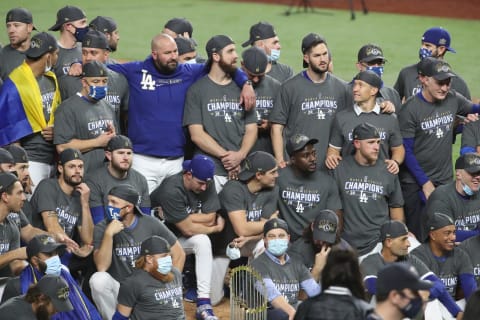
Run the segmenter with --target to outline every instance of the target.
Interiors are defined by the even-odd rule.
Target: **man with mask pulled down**
[[[118,131],[118,125],[116,121],[116,116],[110,104],[104,100],[108,89],[108,72],[105,66],[101,63],[97,61],[87,62],[83,67],[82,78],[82,88],[80,92],[64,101],[62,103],[55,114],[57,121],[55,128],[54,141],[58,154],[68,148],[72,148],[80,150],[84,156],[85,164],[85,172],[90,172],[92,170],[103,166],[105,155],[104,150],[111,138],[115,136]]]
[[[13,297],[26,293],[30,286],[36,283],[46,275],[57,276],[61,277],[68,285],[69,289],[69,299],[74,308],[72,311],[61,312],[54,315],[51,319],[57,320],[64,319],[78,319],[99,320],[102,318],[90,300],[85,295],[66,267],[62,265],[60,260],[59,255],[66,247],[64,244],[58,243],[48,235],[36,235],[28,244],[26,248],[29,263],[21,273],[19,277],[11,278],[7,283],[2,299],[2,303]]]

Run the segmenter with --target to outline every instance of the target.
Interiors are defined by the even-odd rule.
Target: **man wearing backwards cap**
[[[119,183],[132,185],[137,190],[141,197],[140,206],[143,213],[150,214],[150,196],[147,183],[146,178],[137,171],[132,168],[133,153],[131,140],[127,137],[122,135],[118,135],[110,139],[105,149],[105,162],[102,166],[86,176],[86,182],[90,189],[90,206],[94,224],[96,224],[105,218],[105,208],[108,202],[107,196],[109,191]]]
[[[288,254],[294,259],[300,261],[309,269],[312,276],[319,283],[321,279],[321,275],[325,262],[325,256],[329,255],[331,249],[346,250],[353,250],[347,242],[339,236],[339,220],[337,215],[333,210],[326,209],[320,211],[311,223],[304,228],[302,236],[292,243],[288,250]]]
[[[266,250],[262,254],[252,261],[251,265],[262,277],[267,290],[267,297],[270,308],[267,309],[267,320],[282,320],[293,319],[296,312],[296,308],[298,300],[298,294],[301,288],[310,297],[316,296],[320,293],[321,289],[320,285],[313,279],[308,270],[299,260],[291,259],[287,253],[288,246],[290,238],[287,223],[281,219],[274,218],[266,222],[263,229],[263,239]]]
[[[384,267],[378,274],[377,297],[377,302],[375,310],[367,319],[372,320],[400,320],[406,318],[414,319],[422,310],[424,303],[421,291],[429,290],[433,284],[427,281],[420,280],[417,272],[414,267],[403,263],[393,263]]]
[[[92,20],[89,25],[89,28],[95,30],[102,32],[105,35],[108,42],[109,51],[114,52],[118,49],[118,43],[120,39],[119,33],[116,22],[113,18],[104,16],[98,16]],[[113,60],[109,59],[108,63],[106,64],[117,63]],[[83,49],[83,44],[82,47]]]
[[[154,235],[160,236],[166,239],[171,248],[173,264],[177,269],[182,270],[185,259],[185,254],[175,235],[162,223],[156,218],[142,214],[141,210],[138,206],[139,202],[139,193],[129,184],[119,184],[110,190],[108,196],[107,217],[94,227],[94,261],[98,272],[94,273],[89,282],[91,287],[93,300],[104,319],[111,319],[115,311],[120,282],[133,272],[136,260],[141,254],[141,243],[146,239]]]
[[[79,150],[69,148],[59,154],[59,161],[57,167],[58,177],[46,179],[42,180],[36,189],[31,199],[30,203],[32,207],[33,225],[44,229],[53,234],[60,234],[66,238],[72,239],[77,237],[81,240],[80,244],[81,248],[72,252],[81,257],[89,255],[93,249],[91,245],[93,240],[93,224],[90,211],[89,200],[90,190],[84,182],[84,162],[82,154]],[[64,264],[68,265],[69,260],[69,256],[62,256]]]
[[[29,319],[36,319],[41,320],[56,319],[54,316],[60,312],[66,312],[70,311],[74,308],[69,300],[70,291],[67,283],[61,277],[50,275],[42,278],[33,286],[29,288],[25,295],[17,296],[10,299],[0,306],[0,311],[2,315],[2,319],[8,320]]]
[[[334,210],[338,215],[342,206],[338,190],[335,180],[329,175],[324,172],[317,169],[317,159],[315,146],[319,140],[312,139],[302,134],[294,134],[287,142],[286,150],[290,159],[289,165],[279,171],[278,183],[280,200],[278,204],[281,216],[289,224],[291,239],[295,241],[302,236],[303,229],[311,223],[316,217],[320,210],[327,209]],[[340,216],[339,234],[342,227],[342,222]]]
[[[195,155],[193,159],[184,161],[182,172],[164,179],[161,185],[151,193],[152,207],[162,207],[166,225],[177,235],[179,241],[186,253],[195,255],[195,260],[198,295],[198,311],[205,304],[215,304],[219,303],[223,295],[218,293],[223,289],[223,282],[219,281],[213,282],[213,278],[219,278],[212,254],[212,243],[207,235],[222,232],[226,221],[216,212],[220,209],[220,205],[213,180],[214,172],[214,164],[211,159],[203,155]],[[214,288],[212,284],[221,284]]]
[[[172,260],[170,246],[164,238],[157,236],[152,236],[142,242],[139,256],[135,262],[135,271],[123,281],[120,287],[118,298],[117,310],[112,319],[116,320],[139,319],[150,319],[154,314],[156,318],[163,319],[185,319],[185,314],[182,299],[182,276],[180,271],[176,267],[172,266]]]
[[[347,108],[337,113],[332,126],[325,164],[328,169],[334,169],[342,159],[342,156],[350,155],[354,149],[352,142],[352,131],[358,125],[366,122],[375,126],[380,133],[382,144],[380,158],[385,161],[388,171],[394,174],[398,174],[400,165],[403,161],[405,152],[398,122],[396,115],[381,112],[381,108],[376,99],[379,94],[383,84],[382,80],[375,72],[366,70],[361,72],[354,78],[352,87],[354,104],[352,108]]]
[[[440,60],[444,60],[444,56],[448,51],[453,53],[457,52],[450,46],[451,42],[451,38],[449,32],[445,29],[441,27],[432,27],[425,31],[421,39],[421,47],[419,51],[419,56],[420,60],[424,59],[428,57],[432,57]],[[400,71],[394,87],[398,92],[402,101],[406,101],[411,96],[415,95],[422,90],[422,85],[418,78],[417,69],[417,64],[415,63],[404,68]],[[451,82],[451,88],[460,93],[468,99],[471,99],[470,91],[465,81],[457,75]]]
[[[430,290],[429,300],[438,299],[449,311],[451,315],[455,317],[462,313],[460,309],[448,292],[444,284],[417,256],[408,254],[410,246],[410,241],[408,229],[402,221],[390,220],[381,225],[380,238],[383,246],[381,252],[368,256],[362,261],[361,266],[364,276],[363,280],[368,293],[373,296],[377,293],[377,280],[378,272],[385,266],[397,262],[409,263],[416,269],[422,280],[428,280],[432,282],[432,286]]]
[[[93,61],[83,65],[82,80],[82,88],[79,93],[62,102],[58,110],[55,114],[57,120],[55,128],[54,141],[58,152],[60,153],[67,148],[74,148],[79,150],[84,154],[85,162],[85,172],[89,173],[103,165],[105,157],[104,150],[111,138],[115,136],[118,131],[118,124],[116,121],[116,117],[109,102],[104,99],[107,93],[108,85],[108,72],[106,67],[101,63],[97,61]]]
[[[479,186],[480,178],[480,155],[473,153],[467,153],[457,158],[455,165],[455,180],[445,185],[442,185],[435,189],[427,203],[425,219],[436,212],[441,212],[451,217],[454,221],[456,229],[456,241],[461,242],[470,237],[480,234],[479,228],[480,216],[478,209],[480,206]]]
[[[55,38],[48,33],[42,32],[32,37],[29,48],[25,52],[26,58],[24,62],[14,70],[4,82],[0,96],[0,113],[4,115],[0,129],[0,145],[5,145],[18,141],[25,149],[29,156],[31,171],[31,176],[34,184],[38,184],[42,179],[48,177],[53,169],[54,147],[52,143],[53,133],[54,113],[61,100],[56,77],[50,70],[57,60],[58,54],[58,48]]]
[[[274,103],[274,99],[280,89],[281,83],[275,79],[265,74],[265,72],[268,62],[267,56],[263,50],[257,47],[252,47],[242,52],[242,68],[247,75],[252,84],[256,94],[256,110],[255,110],[257,118],[257,140],[254,146],[252,147],[252,151],[264,151],[273,154],[273,151],[270,134],[270,123],[268,120],[269,115],[273,108]]]
[[[72,75],[76,76],[80,75],[82,71],[81,58],[81,46],[76,43],[81,42],[88,31],[87,19],[85,13],[79,8],[75,6],[65,6],[57,11],[56,22],[53,26],[48,29],[51,31],[60,31],[60,37],[58,41],[60,49],[58,62],[54,67],[55,73],[59,78],[64,75]]]
[[[0,77],[5,80],[11,71],[20,65],[25,59],[25,52],[30,46],[31,32],[36,29],[34,28],[32,14],[26,8],[13,8],[6,13],[6,23],[7,35],[9,38],[10,43],[0,50]]]
[[[409,228],[417,237],[421,237],[421,221],[424,214],[424,206],[426,201],[437,186],[452,182],[452,139],[454,123],[457,115],[464,116],[473,121],[478,119],[477,114],[480,110],[480,106],[471,102],[450,88],[450,79],[455,76],[452,72],[450,67],[444,60],[428,57],[418,63],[418,76],[422,85],[422,91],[404,104],[399,115],[399,121],[405,149],[405,164],[400,173],[400,177],[405,200],[406,223]]]
[[[453,221],[448,215],[437,212],[430,216],[427,222],[428,236],[428,241],[410,252],[424,262],[426,266],[440,278],[445,285],[451,297],[455,299],[458,289],[459,281],[466,301],[477,288],[477,284],[474,277],[473,264],[467,254],[461,249],[455,246],[455,226]]]
[[[300,133],[304,134],[311,138],[320,139],[317,147],[318,159],[323,164],[325,159],[332,120],[336,112],[349,106],[350,97],[345,81],[339,79],[327,71],[330,60],[328,47],[324,38],[317,34],[311,33],[303,38],[301,48],[303,56],[303,66],[306,68],[283,85],[276,99],[276,105],[270,114],[272,142],[275,156],[281,168],[285,167],[287,163],[284,158],[284,139],[288,140],[294,135]]]
[[[255,110],[248,110],[240,104],[240,90],[232,80],[232,76],[236,69],[237,55],[234,41],[226,35],[216,35],[207,42],[206,49],[208,57],[207,66],[209,70],[208,77],[204,77],[196,82],[188,91],[185,103],[185,109],[183,123],[188,129],[191,137],[196,147],[196,152],[211,156],[215,163],[215,182],[218,193],[229,178],[233,179],[237,178],[241,163],[246,157],[255,143],[257,136],[257,122]],[[222,101],[221,105],[217,102]]]
[[[59,276],[68,284],[70,294],[68,299],[74,307],[72,311],[63,312],[52,318],[57,320],[66,319],[82,319],[101,320],[101,316],[90,301],[82,291],[80,286],[72,276],[67,268],[61,264],[59,256],[66,247],[65,245],[58,243],[51,237],[47,235],[37,235],[27,245],[26,249],[29,263],[19,276],[8,280],[2,299],[2,303],[11,298],[26,293],[29,287],[34,284],[39,280],[50,275]]]
[[[180,37],[176,37],[175,40],[178,50],[178,62],[181,63],[193,64],[197,63],[197,53],[195,44],[192,39],[188,38]]]
[[[355,153],[345,157],[335,169],[334,174],[340,193],[343,205],[343,216],[344,226],[342,236],[354,247],[358,250],[361,261],[366,255],[380,251],[381,246],[378,242],[381,225],[390,219],[404,221],[403,202],[398,176],[388,172],[386,163],[378,160],[380,145],[380,135],[378,130],[368,122],[355,127],[352,134]]]
[[[181,169],[186,141],[184,129],[182,123],[186,94],[189,87],[197,80],[206,74],[206,67],[201,64],[179,64],[177,48],[175,41],[171,36],[162,33],[153,37],[151,44],[151,55],[145,61],[108,65],[109,68],[124,75],[127,79],[130,90],[128,114],[128,135],[132,141],[134,149],[134,167],[147,178],[150,193],[159,185],[165,177],[178,173]],[[248,110],[255,106],[255,95],[252,87],[244,73],[236,69],[234,80],[238,86],[243,87],[240,102],[244,103]]]
[[[279,39],[273,26],[267,22],[259,22],[256,24],[251,26],[250,31],[250,38],[242,44],[242,47],[246,47],[250,45],[264,50],[268,58],[268,63],[266,67],[266,74],[282,83],[294,76],[293,69],[289,66],[278,62],[280,55],[281,47]]]

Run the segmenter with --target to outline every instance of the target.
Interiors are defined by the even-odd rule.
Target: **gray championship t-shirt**
[[[268,120],[270,114],[273,108],[274,104],[274,98],[276,97],[281,86],[280,82],[267,75],[266,75],[264,79],[260,82],[260,84],[254,87],[256,95],[256,112],[257,120],[260,124],[262,120]],[[251,152],[258,151],[264,151],[269,153],[273,155],[273,151],[270,133],[270,125],[267,129],[263,129],[259,128],[258,133],[257,140],[255,144],[252,148]]]
[[[403,145],[403,140],[400,131],[399,125],[396,114],[385,114],[380,112],[380,108],[378,105],[375,109],[369,113],[361,112],[359,108],[352,108],[338,112],[333,122],[332,130],[330,136],[330,140],[329,145],[337,149],[341,147],[341,152],[342,156],[350,155],[354,152],[352,132],[354,128],[358,125],[365,123],[369,123],[377,128],[380,135],[381,145],[379,159],[390,159],[390,148]]]
[[[267,75],[275,79],[281,83],[282,83],[289,79],[293,77],[294,73],[292,68],[290,66],[277,62],[272,62],[270,71],[265,75]]]
[[[450,295],[455,299],[457,291],[457,286],[459,283],[459,275],[464,274],[473,274],[473,265],[468,255],[461,248],[455,248],[445,256],[441,257],[435,257],[430,248],[428,243],[424,243],[412,251],[411,254],[416,256],[425,263],[428,268],[438,276],[445,286]]]
[[[404,203],[399,181],[397,175],[392,174],[387,171],[386,164],[379,159],[374,166],[360,166],[351,155],[342,160],[334,171],[334,176],[338,186],[343,205],[343,210],[344,228],[342,236],[349,243],[358,250],[360,255],[366,254],[374,248],[377,243],[380,236],[380,226],[388,220],[390,215],[389,208],[393,208],[402,207]]]
[[[403,139],[414,138],[414,155],[420,166],[430,180],[436,185],[441,184],[445,184],[451,181],[453,176],[452,165],[452,144],[453,134],[452,132],[456,114],[465,116],[472,110],[472,102],[457,93],[450,91],[442,102],[432,103],[426,102],[420,94],[416,95],[408,100],[403,106],[399,115],[399,122]],[[408,170],[401,170],[400,177],[402,183],[417,183]]]
[[[459,247],[464,250],[470,259],[473,265],[473,272],[478,285],[480,288],[480,235],[479,235],[472,237],[463,241],[460,245]]]
[[[278,205],[281,218],[285,220],[289,227],[291,239],[292,242],[301,236],[304,228],[314,220],[319,211],[326,209],[335,210],[342,209],[342,205],[335,180],[330,176],[320,171],[315,172],[303,175],[297,175],[290,165],[279,171],[279,177],[276,182],[279,188],[279,200]]]
[[[213,181],[209,182],[206,190],[198,194],[185,189],[183,181],[183,173],[181,172],[172,176],[165,178],[160,186],[152,192],[150,196],[153,207],[161,206],[168,226],[178,237],[182,236],[181,231],[174,225],[187,218],[190,213],[209,213],[218,211],[220,208],[220,204]]]
[[[22,52],[11,47],[11,45],[7,45],[0,50],[0,75],[1,79],[5,80],[12,71],[16,68],[22,64],[25,59],[25,52]]]
[[[55,112],[54,144],[64,144],[69,142],[74,139],[86,140],[96,138],[108,129],[109,123],[115,127],[116,132],[119,132],[118,125],[115,120],[115,115],[110,104],[103,99],[94,103],[77,94],[62,102]],[[104,148],[96,148],[83,154],[85,161],[85,172],[88,173],[102,166],[105,158]]]
[[[42,136],[41,131],[27,136],[21,139],[20,143],[27,153],[30,161],[33,161],[48,164],[54,164],[55,146],[51,141],[46,141]],[[54,99],[55,89],[55,83],[50,77],[46,77],[42,75],[36,79],[40,89],[43,108],[43,112],[46,122],[49,122],[52,111],[52,104]]]
[[[418,78],[417,64],[413,64],[402,69],[399,74],[395,84],[394,85],[394,89],[396,89],[399,94],[401,99],[405,98],[405,100],[412,96],[416,95],[418,93],[422,90],[421,84]],[[451,78],[451,89],[452,89],[460,93],[468,99],[470,100],[471,96],[470,91],[466,83],[462,78],[458,76]]]
[[[59,81],[62,81],[61,77],[67,75],[73,62],[77,62],[82,63],[82,54],[81,43],[77,42],[76,47],[69,49],[59,46],[58,58],[57,63],[53,66],[53,70],[57,77]]]
[[[174,268],[172,270],[175,277],[171,282],[163,282],[156,279],[147,272],[142,269],[137,269],[121,283],[117,300],[119,304],[132,308],[132,312],[129,319],[136,320],[156,320],[160,319],[171,320],[184,320],[185,316],[183,304],[182,276],[178,269]]]
[[[57,214],[58,220],[60,226],[70,238],[74,238],[78,227],[82,225],[82,209],[80,201],[80,195],[68,195],[63,192],[58,182],[57,178],[49,178],[41,181],[35,190],[30,202],[33,210],[33,225],[41,229],[45,230],[41,212],[52,211]]]
[[[275,105],[270,115],[269,120],[273,123],[284,125],[284,142],[288,141],[294,134],[303,134],[311,138],[315,138],[319,140],[316,146],[318,162],[323,164],[325,159],[330,131],[332,122],[336,112],[350,106],[349,101],[349,94],[347,88],[347,84],[328,72],[324,82],[320,83],[314,83],[306,77],[306,72],[304,71],[283,83],[278,95],[275,100]]]
[[[9,251],[14,250],[20,247],[20,231],[16,223],[7,216],[1,224],[0,222],[0,256],[6,253]],[[13,276],[10,269],[9,265],[7,265],[0,269],[0,277],[9,277]]]
[[[173,247],[177,239],[173,233],[161,222],[157,219],[150,216],[142,215],[137,214],[135,222],[129,227],[124,229],[113,237],[113,245],[111,265],[107,271],[113,278],[120,282],[126,277],[131,274],[134,269],[135,264],[135,260],[139,257],[141,248],[141,243],[148,238],[154,235],[162,237]],[[107,226],[107,221],[106,219],[94,226],[94,250],[99,249],[103,239],[105,230]]]
[[[389,263],[385,262],[385,261],[380,253],[376,253],[366,257],[361,263],[360,266],[364,277],[364,281],[369,278],[377,278],[378,272],[385,267]],[[402,262],[407,263],[413,266],[416,270],[418,274],[422,279],[431,274],[433,274],[428,268],[423,261],[414,255],[408,255],[395,262]]]
[[[183,125],[188,126],[194,124],[198,124],[203,125],[204,130],[208,134],[221,146],[226,150],[235,151],[239,150],[241,146],[245,132],[245,125],[257,122],[255,109],[246,112],[239,102],[240,94],[240,90],[233,80],[228,85],[219,85],[215,83],[206,75],[193,84],[188,90],[185,105]],[[212,158],[215,163],[215,175],[227,176],[227,172],[223,166],[220,160],[212,156]],[[195,153],[205,154],[205,152],[196,147]]]

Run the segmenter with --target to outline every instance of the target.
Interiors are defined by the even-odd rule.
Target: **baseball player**
[[[94,227],[94,260],[97,270],[92,276],[89,281],[92,291],[93,300],[104,319],[111,319],[115,312],[119,287],[121,282],[134,271],[135,262],[141,253],[141,243],[148,238],[155,235],[163,237],[170,244],[173,264],[177,269],[182,270],[185,258],[185,254],[176,237],[166,226],[157,219],[143,214],[138,206],[139,194],[133,187],[127,184],[119,184],[110,190],[108,197],[107,217]]]
[[[369,123],[375,126],[379,132],[381,137],[381,149],[379,157],[386,163],[388,171],[396,175],[399,171],[399,168],[404,159],[405,151],[396,114],[391,114],[383,113],[376,99],[377,96],[381,94],[381,90],[383,83],[381,79],[375,72],[367,70],[368,71],[362,71],[354,78],[352,87],[354,104],[352,108],[348,108],[337,113],[332,126],[325,164],[328,169],[334,169],[342,159],[342,156],[350,155],[354,150],[352,132],[357,125],[364,123]]]
[[[269,115],[273,108],[274,103],[274,99],[280,88],[281,84],[275,79],[266,74],[265,71],[268,64],[268,57],[262,49],[256,47],[252,47],[242,52],[242,67],[252,84],[256,94],[256,105],[255,110],[257,118],[257,125],[258,131],[257,136],[257,140],[252,148],[252,151],[264,151],[273,154],[273,151],[270,134],[270,123],[268,120]]]
[[[456,115],[466,116],[470,113],[477,113],[480,109],[479,105],[475,105],[461,95],[450,89],[451,79],[455,77],[446,61],[429,57],[420,61],[418,65],[418,77],[422,84],[423,90],[403,104],[399,117],[400,127],[406,154],[404,166],[400,172],[400,178],[405,201],[406,222],[411,232],[421,239],[425,239],[421,226],[424,213],[424,206],[436,186],[446,184],[452,181],[452,133]],[[477,115],[471,115],[472,120],[477,120]]]
[[[25,59],[25,53],[30,46],[31,32],[36,29],[33,23],[33,19],[30,11],[24,8],[13,8],[6,13],[6,23],[7,35],[9,38],[9,44],[0,49],[0,77],[5,80],[10,73],[10,72],[17,67],[22,64]]]
[[[237,55],[234,42],[230,37],[223,35],[218,35],[213,37],[207,42],[206,49],[208,57],[207,65],[209,69],[208,76],[199,80],[188,90],[185,102],[185,109],[183,123],[188,128],[191,137],[196,147],[195,153],[207,154],[215,161],[215,184],[218,193],[229,178],[236,178],[240,168],[240,163],[246,158],[257,138],[257,122],[255,110],[246,110],[240,103],[240,90],[230,76],[236,69]]]
[[[176,37],[175,40],[178,50],[178,63],[186,63],[193,64],[197,63],[197,54],[195,44],[192,39],[188,38],[180,37]]]
[[[282,83],[294,76],[293,70],[290,66],[283,64],[278,61],[281,53],[281,48],[280,41],[273,26],[267,22],[260,22],[250,27],[250,38],[242,44],[242,47],[246,47],[249,45],[263,49],[267,55],[268,59],[268,63],[265,70],[266,74]]]
[[[402,221],[391,220],[386,222],[381,226],[380,235],[380,240],[382,243],[382,250],[378,253],[373,254],[367,257],[361,262],[361,266],[364,276],[363,280],[368,293],[372,296],[376,294],[377,286],[377,277],[378,273],[382,268],[391,263],[400,262],[408,263],[414,267],[422,280],[427,280],[431,281],[433,285],[430,289],[429,300],[437,299],[444,305],[453,317],[462,316],[461,310],[450,295],[442,281],[415,255],[407,254],[411,245],[409,233],[407,227]]]
[[[290,235],[292,242],[300,238],[305,227],[309,225],[315,218],[320,211],[324,209],[329,209],[335,211],[339,216],[341,213],[342,205],[335,180],[329,175],[321,171],[317,170],[317,158],[315,145],[318,143],[318,139],[313,139],[301,134],[294,134],[287,142],[286,150],[290,158],[290,164],[286,167],[279,170],[279,178],[276,180],[279,188],[279,200],[278,204],[280,215],[289,225]],[[342,229],[342,220],[340,216],[339,233]]]
[[[135,262],[135,270],[121,284],[119,291],[117,309],[111,320],[148,319],[152,317],[171,320],[185,319],[185,314],[182,299],[182,276],[180,271],[172,265],[171,249],[169,244],[166,239],[158,236],[152,236],[142,241],[139,254]]]
[[[378,242],[381,225],[390,219],[395,220],[404,220],[403,201],[398,176],[389,172],[385,163],[378,160],[380,145],[380,133],[375,127],[368,123],[363,123],[353,129],[353,142],[355,149],[355,153],[343,159],[334,171],[334,176],[340,191],[343,207],[343,217],[344,225],[342,237],[358,250],[361,261],[366,255],[377,252],[381,246]]]
[[[450,45],[451,43],[451,38],[449,32],[445,29],[441,27],[433,27],[426,30],[423,35],[421,41],[421,46],[419,52],[419,56],[420,60],[431,57],[444,61],[445,54],[448,52],[457,53]],[[418,80],[417,64],[413,64],[406,67],[401,70],[394,86],[404,103],[410,96],[414,96],[422,90],[422,83]],[[468,99],[471,99],[469,88],[463,79],[457,75],[451,82],[451,88],[458,92]]]
[[[105,149],[105,154],[106,164],[86,176],[86,182],[90,189],[90,207],[94,224],[96,224],[105,218],[105,208],[108,202],[107,194],[115,186],[120,183],[133,185],[142,198],[139,205],[143,213],[150,214],[150,196],[148,190],[148,185],[145,177],[132,168],[133,154],[131,141],[128,137],[121,135],[115,135],[108,143]]]
[[[480,234],[478,227],[480,220],[480,214],[479,210],[480,204],[480,199],[478,193],[479,189],[480,169],[480,155],[473,153],[466,153],[457,159],[455,165],[455,180],[445,185],[442,185],[436,188],[427,202],[426,211],[426,218],[436,212],[441,212],[451,217],[455,223],[456,231],[456,241],[461,242],[470,237]]]
[[[85,161],[84,166],[87,173],[102,166],[105,158],[104,149],[111,138],[115,136],[118,131],[118,126],[115,115],[110,104],[104,99],[106,95],[108,87],[108,76],[106,67],[98,61],[95,61],[84,64],[82,74],[82,88],[79,94],[64,100],[55,113],[56,121],[54,136],[54,142],[58,152],[62,152],[65,148],[74,148],[80,150],[84,156]]]
[[[113,52],[117,51],[118,47],[118,43],[120,39],[119,31],[117,25],[117,24],[113,18],[104,16],[98,16],[92,20],[89,24],[89,28],[95,30],[102,32],[106,37],[108,42],[109,52]],[[107,60],[106,64],[117,63],[109,57]]]
[[[274,154],[281,168],[286,166],[284,155],[284,139],[288,140],[297,133],[302,133],[311,138],[318,139],[317,154],[320,164],[324,162],[328,145],[328,138],[335,113],[350,104],[346,83],[327,71],[330,59],[327,45],[325,39],[317,34],[311,33],[303,38],[301,48],[303,55],[303,66],[307,68],[283,84],[276,99],[276,104],[271,113],[269,119],[272,124],[271,132]]]

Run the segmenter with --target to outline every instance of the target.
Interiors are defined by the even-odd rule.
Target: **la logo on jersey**
[[[152,79],[152,75],[148,74],[148,71],[143,69],[142,70],[142,79],[140,83],[141,85],[141,89],[146,90],[155,90],[155,86],[156,82]]]

